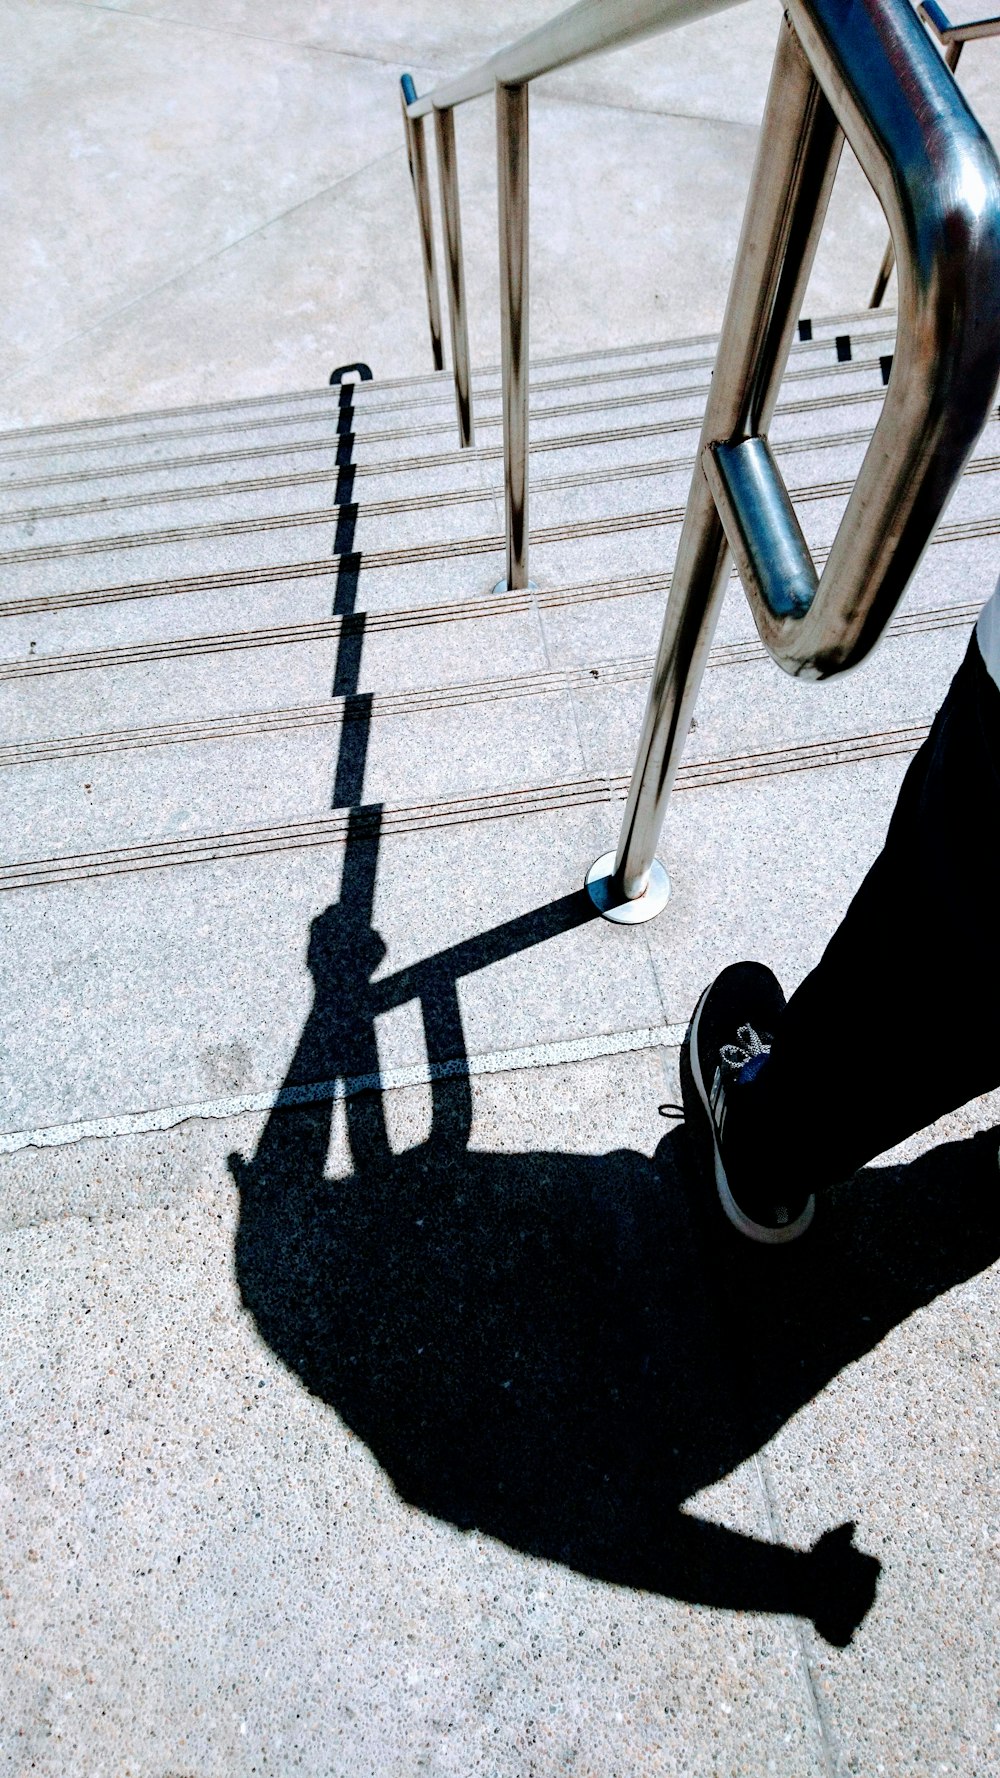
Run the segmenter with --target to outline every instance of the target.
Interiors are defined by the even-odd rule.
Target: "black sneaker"
[[[695,1009],[686,1038],[682,1069],[686,1124],[708,1172],[713,1172],[721,1204],[730,1222],[747,1238],[766,1244],[783,1244],[801,1237],[812,1220],[816,1200],[807,1192],[787,1201],[776,1201],[770,1192],[765,1172],[761,1178],[737,1170],[724,1160],[726,1118],[737,1094],[748,1089],[770,1052],[772,1037],[785,1007],[785,996],[772,971],[757,963],[742,962],[727,967],[703,993]]]

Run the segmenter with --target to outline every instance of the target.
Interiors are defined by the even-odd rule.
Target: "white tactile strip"
[[[27,1130],[0,1133],[0,1154],[17,1152],[26,1148],[61,1146],[89,1139],[103,1139],[164,1131],[192,1119],[220,1119],[305,1104],[331,1102],[373,1090],[380,1092],[428,1084],[441,1079],[505,1073],[590,1060],[654,1048],[678,1048],[685,1038],[685,1025],[658,1026],[489,1052],[485,1054],[290,1087],[278,1090],[188,1104],[167,1106]]]

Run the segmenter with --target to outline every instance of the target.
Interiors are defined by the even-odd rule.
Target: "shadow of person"
[[[819,1230],[798,1249],[777,1252],[729,1246],[690,1172],[682,1129],[663,1139],[653,1160],[639,1153],[481,1152],[470,1148],[470,1083],[460,1075],[434,1081],[432,1133],[421,1145],[393,1154],[378,1090],[352,1091],[345,1103],[354,1173],[346,1179],[325,1178],[332,1101],[282,1105],[271,1113],[253,1159],[230,1158],[241,1199],[234,1263],[243,1300],[268,1346],[367,1444],[404,1498],[422,1511],[601,1580],[717,1607],[806,1615],[832,1644],[845,1645],[873,1600],[880,1564],[853,1545],[851,1523],[832,1528],[807,1552],[741,1534],[682,1510],[685,1501],[744,1461],[842,1369],[923,1304],[984,1267],[999,1253],[995,1136],[950,1144],[907,1166],[872,1169],[830,1198]],[[377,1072],[373,1025],[384,946],[366,924],[371,895],[343,899],[314,922],[308,948],[316,995],[286,1084],[363,1079]],[[461,1040],[454,979],[428,967],[421,978],[425,1023],[438,1045]]]

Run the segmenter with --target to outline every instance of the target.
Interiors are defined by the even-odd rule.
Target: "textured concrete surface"
[[[743,597],[731,586],[663,845],[675,896],[659,922],[624,932],[587,917],[582,870],[614,841],[648,656],[660,621],[684,475],[647,466],[690,457],[717,318],[778,17],[765,3],[544,83],[534,97],[534,351],[557,359],[535,375],[538,597],[505,603],[490,590],[500,570],[495,370],[478,375],[484,450],[456,461],[447,385],[420,376],[358,395],[353,503],[337,486],[328,367],[359,354],[405,378],[423,370],[426,348],[394,86],[401,65],[429,82],[538,20],[550,6],[315,3],[97,6],[7,0],[10,161],[16,180],[1,424],[140,412],[143,418],[0,438],[13,523],[0,525],[0,770],[7,814],[0,863],[0,1213],[6,1284],[0,1295],[0,1769],[63,1778],[470,1774],[981,1778],[997,1769],[996,1094],[922,1132],[826,1200],[812,1240],[772,1268],[723,1239],[676,1120],[679,1036],[704,979],[739,953],[767,957],[790,987],[810,965],[878,845],[900,778],[996,573],[996,470],[965,478],[884,647],[865,671],[820,690],[786,682],[763,664]],[[863,437],[876,421],[894,318],[854,319],[882,250],[881,224],[847,166],[807,307],[844,306],[793,359],[775,431],[810,536],[828,536]],[[475,349],[496,365],[489,106],[460,120]],[[961,75],[996,128],[995,46],[969,49]],[[608,349],[672,334],[686,343],[617,357]],[[832,369],[831,335],[854,335],[855,363]],[[601,205],[614,216],[615,253],[593,231]],[[204,397],[230,404],[214,411],[149,412]],[[239,409],[234,396],[306,391]],[[88,553],[81,542],[157,536]]]
[[[692,1216],[676,1146],[654,1109],[677,1080],[655,1055],[476,1083],[465,1185],[473,1214],[454,1205],[446,1099],[439,1103],[440,1170],[392,1195],[390,1242],[347,1155],[342,1117],[328,1134],[327,1195],[344,1180],[341,1242],[322,1226],[323,1196],[299,1194],[293,1215],[312,1214],[310,1276],[320,1292],[340,1276],[347,1311],[358,1305],[345,1369],[313,1381],[340,1414],[303,1388],[282,1344],[296,1337],[294,1302],[280,1331],[264,1317],[246,1240],[254,1221],[225,1166],[226,1153],[259,1149],[260,1119],[189,1125],[169,1135],[11,1158],[4,1177],[4,1341],[21,1359],[5,1386],[4,1750],[10,1771],[264,1772],[732,1772],[991,1771],[996,1757],[990,1627],[996,1599],[983,1566],[997,1428],[985,1388],[995,1309],[973,1274],[997,1252],[978,1178],[957,1184],[884,1169],[831,1215],[824,1257],[786,1282],[801,1338],[772,1376],[778,1427],[764,1451],[744,1458],[732,1360],[718,1368],[729,1308],[751,1299],[740,1343],[777,1362],[754,1296],[760,1281],[725,1262],[691,1293]],[[526,1501],[527,1528],[498,1535],[482,1498],[431,1504],[393,1463],[392,1398],[378,1381],[387,1338],[417,1395],[465,1331],[454,1285],[477,1290],[475,1354],[455,1382],[487,1399],[511,1394],[528,1428],[555,1420],[562,1537],[576,1536],[588,1434],[577,1366],[591,1361],[587,1390],[613,1390],[629,1378],[634,1314],[650,1317],[642,1336],[666,1374],[619,1406],[598,1485],[626,1497],[622,1535],[637,1535],[633,1464],[655,1399],[660,1499],[686,1498],[683,1521],[716,1537],[730,1590],[750,1589],[758,1552],[808,1551],[831,1526],[857,1519],[859,1545],[885,1563],[875,1606],[849,1650],[834,1651],[795,1616],[710,1609],[664,1596],[656,1582],[658,1528],[641,1543],[642,1585],[609,1585],[577,1560],[553,1559],[543,1496]],[[391,1095],[394,1145],[427,1139],[426,1093]],[[447,1335],[424,1290],[428,1267],[452,1273]],[[440,1460],[443,1424],[430,1418],[425,1449]],[[487,1445],[482,1462],[491,1486],[500,1480]]]
[[[462,555],[478,505],[446,499],[496,475],[493,458],[450,464],[431,441],[396,496],[399,536],[423,537],[429,495],[448,557],[223,589],[234,555],[225,533],[157,545],[176,571],[218,563],[210,591],[87,603],[81,559],[98,589],[124,551],[79,558],[56,532],[33,614],[4,615],[3,1107],[0,1200],[8,1283],[2,1298],[4,1537],[0,1747],[12,1773],[350,1773],[807,1773],[991,1770],[996,1673],[988,1492],[995,1462],[996,1101],[982,1101],[920,1135],[827,1202],[813,1243],[775,1279],[724,1242],[674,1119],[679,1034],[705,977],[738,953],[772,958],[790,987],[812,963],[878,845],[903,769],[962,646],[999,523],[992,474],[970,474],[875,665],[822,693],[767,671],[739,591],[731,586],[664,844],[675,895],[660,921],[626,932],[586,917],[581,872],[614,839],[622,804],[606,773],[626,769],[676,525],[613,526],[672,494],[668,475],[592,481],[593,448],[559,447],[565,485],[546,492],[564,575],[516,613],[479,586],[488,557]],[[842,403],[869,373],[833,376],[802,352],[785,392],[823,391],[821,446],[787,455],[815,492],[850,469],[878,406]],[[117,490],[179,424],[167,414],[111,447]],[[87,429],[22,441],[38,464],[108,459]],[[149,528],[144,500],[104,515],[112,535]],[[319,831],[365,799],[367,829]],[[305,533],[273,530],[275,573]],[[313,529],[319,554],[337,544],[334,513]],[[286,623],[283,644],[238,626]]]
[[[585,1385],[592,1401],[624,1380],[630,1360],[604,1332],[581,1255],[624,1283],[637,1254],[678,1287],[665,1317],[649,1293],[662,1359],[693,1377],[691,1294],[681,1287],[688,1218],[674,1187],[666,1228],[652,1158],[664,1128],[654,1103],[675,1088],[656,1055],[477,1086],[467,1188],[473,1213],[460,1211],[451,1236],[434,1171],[407,1192],[408,1208],[386,1253],[395,1285],[368,1246],[347,1288],[367,1295],[351,1363],[366,1385],[339,1416],[304,1388],[255,1326],[249,1210],[237,1270],[241,1204],[224,1156],[259,1144],[260,1123],[191,1126],[165,1140],[76,1147],[69,1167],[46,1165],[48,1218],[26,1227],[22,1200],[37,1180],[37,1161],[21,1161],[6,1199],[4,1329],[29,1359],[5,1394],[4,1467],[10,1528],[4,1571],[5,1756],[12,1771],[199,1773],[482,1773],[772,1771],[794,1778],[825,1772],[821,1729],[794,1619],[736,1616],[667,1598],[656,1586],[657,1550],[647,1550],[647,1586],[612,1585],[553,1553],[553,1533],[572,1541],[593,1430],[579,1362],[597,1357]],[[523,1501],[524,1524],[503,1536],[484,1499],[470,1500],[465,1524],[443,1497],[423,1511],[417,1483],[375,1460],[370,1442],[393,1441],[390,1402],[376,1382],[382,1342],[398,1317],[414,1394],[422,1395],[432,1346],[457,1358],[455,1341],[425,1325],[419,1273],[442,1263],[476,1295],[474,1359],[454,1386],[517,1408],[528,1430],[549,1416],[561,1437],[555,1522],[542,1492]],[[768,1546],[766,1499],[752,1458],[721,1482],[713,1472],[731,1445],[706,1437],[691,1474],[667,1453],[671,1497],[700,1488],[690,1521],[735,1561]],[[328,1161],[358,1210],[371,1206],[372,1183],[355,1178],[335,1127]],[[628,1471],[605,1442],[596,1486],[612,1499],[630,1484]],[[396,1106],[396,1141],[424,1136],[423,1105]],[[449,1409],[428,1399],[427,1452],[440,1458]],[[317,1239],[316,1286],[332,1281],[344,1256]],[[694,1402],[678,1398],[668,1436],[685,1446]],[[506,1478],[483,1446],[483,1478],[493,1490]],[[453,1333],[465,1337],[467,1316],[452,1297]],[[434,1258],[418,1250],[432,1224]]]

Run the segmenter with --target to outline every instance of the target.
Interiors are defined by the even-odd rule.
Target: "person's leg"
[[[742,1178],[748,1198],[786,1202],[797,1226],[809,1192],[842,1179],[885,1148],[1000,1081],[1000,694],[973,639],[928,737],[907,772],[882,852],[867,875],[823,957],[783,1010],[776,1004],[756,1016],[770,1021],[770,1053],[740,1067],[730,1044],[730,1079],[723,1110],[726,1169]],[[736,971],[725,973],[702,1000],[716,992],[713,1011],[725,1017],[726,984],[734,1008],[745,986]],[[704,1082],[700,1097],[707,1110],[712,1087]]]

